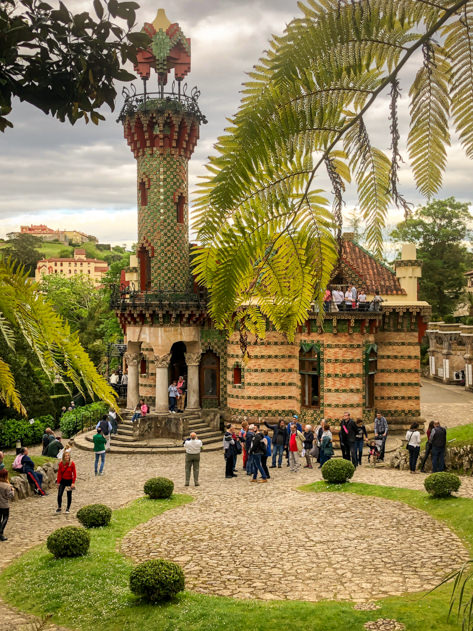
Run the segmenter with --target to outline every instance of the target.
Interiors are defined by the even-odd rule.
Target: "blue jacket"
[[[291,427],[294,421],[292,421],[288,424],[287,428],[287,432],[288,436],[290,435],[291,431]],[[302,425],[298,422],[297,421],[296,426],[298,431],[302,432]]]
[[[267,457],[271,456],[272,451],[271,450],[271,438],[268,434],[265,438],[267,442],[267,446],[266,455]]]

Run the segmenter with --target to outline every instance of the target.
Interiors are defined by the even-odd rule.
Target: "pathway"
[[[421,398],[421,411],[422,415],[427,421],[438,420],[444,425],[448,427],[471,423],[473,422],[473,392],[467,391],[461,386],[447,385],[432,380],[422,379]]]

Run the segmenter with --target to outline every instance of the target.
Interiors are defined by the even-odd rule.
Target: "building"
[[[429,340],[429,377],[434,380],[449,384],[463,385],[465,389],[473,391],[473,326],[456,323],[441,322],[430,322],[426,333]]]
[[[82,274],[92,280],[96,286],[100,286],[104,275],[108,272],[109,267],[107,262],[96,259],[88,259],[84,249],[75,249],[73,258],[53,258],[43,259],[38,262],[35,275],[35,280],[39,282],[44,275],[61,274],[69,278],[75,275]]]
[[[43,224],[37,225],[33,225],[27,226],[20,226],[20,233],[12,233],[15,234],[27,234],[38,237],[44,241],[57,241],[66,244],[82,244],[91,241],[98,242],[98,239],[92,235],[88,235],[82,232],[74,230],[55,230],[50,228]]]
[[[395,428],[403,429],[420,415],[420,341],[426,329],[430,313],[430,305],[417,299],[417,282],[422,270],[413,245],[406,245],[394,271],[379,262],[368,252],[354,242],[352,235],[345,235],[338,275],[332,280],[335,285],[363,287],[370,297],[378,288],[385,300],[382,311],[343,311],[324,314],[323,327],[318,324],[318,313],[312,311],[291,344],[281,334],[269,328],[265,340],[249,340],[249,361],[243,364],[237,334],[228,338],[213,326],[207,312],[205,296],[194,284],[189,264],[187,167],[199,136],[199,124],[205,121],[195,98],[164,90],[168,74],[173,67],[178,85],[190,68],[190,45],[177,24],[171,24],[161,9],[154,22],[144,27],[153,40],[166,43],[138,53],[137,71],[147,84],[152,68],[157,70],[159,100],[146,94],[128,96],[120,115],[125,137],[137,163],[138,237],[137,258],[125,272],[120,295],[116,295],[115,306],[127,342],[128,390],[127,408],[133,408],[139,398],[145,398],[158,415],[168,415],[168,383],[180,375],[186,375],[188,384],[187,405],[190,410],[200,409],[203,416],[219,414],[229,420],[290,418],[296,412],[305,420],[338,419],[346,409],[355,417],[371,419],[376,411],[381,411]]]

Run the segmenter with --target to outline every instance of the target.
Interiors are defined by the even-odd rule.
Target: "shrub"
[[[331,459],[323,464],[321,471],[324,480],[330,483],[344,483],[351,479],[354,473],[355,468],[351,461],[343,459]]]
[[[56,530],[48,536],[47,543],[47,548],[56,558],[73,557],[82,556],[86,554],[89,548],[90,542],[90,534],[83,528],[72,526],[67,526]]]
[[[452,473],[442,472],[438,472],[430,475],[424,480],[424,486],[427,492],[434,497],[439,498],[450,496],[452,492],[455,492],[459,490],[461,483],[460,477]]]
[[[135,594],[149,601],[154,602],[170,599],[185,588],[185,579],[184,574],[180,566],[175,563],[161,559],[145,561],[135,567],[130,574],[130,590]]]
[[[26,419],[0,419],[0,447],[5,448],[10,448],[14,447],[17,440],[21,440],[22,446],[27,446],[40,443],[46,427],[54,427],[54,418],[50,415],[35,418],[32,422]]]
[[[85,528],[91,528],[107,526],[110,522],[112,513],[111,509],[105,505],[101,504],[92,504],[82,507],[77,513],[77,518]]]
[[[166,478],[162,477],[155,477],[157,478],[152,478],[147,481],[144,486],[144,493],[152,499],[166,499],[172,496],[174,487],[174,483],[170,480]]]
[[[96,425],[102,416],[108,412],[109,406],[103,402],[96,402],[89,404],[64,413],[60,420],[60,427],[63,438],[69,438],[85,428],[88,428]]]

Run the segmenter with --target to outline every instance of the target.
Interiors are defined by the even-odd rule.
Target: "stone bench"
[[[10,482],[15,490],[14,501],[24,499],[34,495],[33,487],[28,481],[26,474],[19,474],[11,477]],[[59,465],[59,462],[47,462],[35,469],[43,475],[43,483],[42,488],[46,491],[50,488],[55,486],[57,476],[57,472]]]

